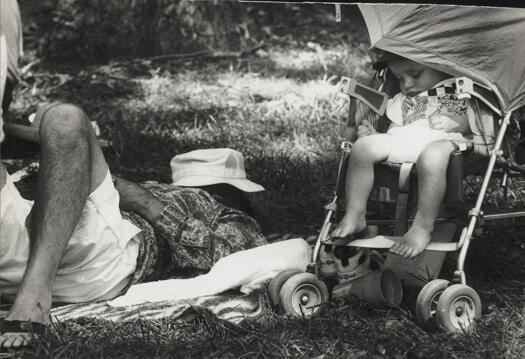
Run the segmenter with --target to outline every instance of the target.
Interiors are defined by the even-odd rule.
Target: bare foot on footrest
[[[431,240],[431,232],[424,229],[418,227],[412,226],[404,236],[397,242],[392,245],[389,250],[391,252],[397,254],[406,258],[413,258],[422,252],[426,247]]]

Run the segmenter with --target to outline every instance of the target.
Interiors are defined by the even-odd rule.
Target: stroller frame
[[[469,221],[468,226],[464,228],[457,243],[452,245],[439,243],[434,243],[430,245],[430,250],[445,251],[451,251],[460,250],[459,255],[457,268],[451,281],[467,285],[464,268],[464,264],[469,245],[478,222],[503,219],[525,217],[525,210],[519,210],[494,214],[484,214],[481,208],[492,174],[496,166],[496,160],[504,154],[501,149],[506,130],[508,126],[512,112],[509,112],[503,117],[494,147],[490,152],[490,156],[481,187],[474,206],[469,212]],[[337,204],[338,196],[335,192],[333,199],[325,207],[325,218],[313,250],[311,263],[308,271],[317,274],[319,269],[317,262],[321,245],[326,243],[329,239],[329,233],[332,225],[331,221],[334,215],[337,211]],[[336,184],[337,189],[340,185],[340,180],[346,170],[345,164],[351,152],[352,146],[351,142],[343,141],[340,148],[342,152],[340,159]],[[370,220],[367,222],[371,225],[395,224],[397,220]],[[438,218],[435,222],[440,223],[448,222],[449,218]],[[503,172],[504,184],[508,176],[508,172]],[[347,245],[352,247],[352,241]],[[408,224],[412,221],[407,219]]]
[[[477,293],[467,285],[465,262],[469,246],[474,235],[477,226],[483,226],[484,221],[512,218],[525,217],[525,210],[514,210],[491,214],[483,214],[482,206],[489,183],[499,158],[503,156],[502,148],[505,136],[511,120],[512,112],[503,113],[493,106],[493,101],[480,94],[479,86],[466,77],[456,78],[456,92],[459,98],[469,98],[474,97],[485,103],[500,117],[499,128],[493,148],[489,153],[488,165],[484,173],[482,184],[474,205],[468,213],[467,223],[462,230],[458,241],[450,243],[432,242],[427,245],[426,250],[442,251],[446,252],[459,251],[456,268],[450,282],[442,279],[431,280],[420,291],[415,308],[417,321],[425,329],[430,330],[443,329],[450,332],[471,331],[475,328],[476,322],[481,316],[481,302]],[[329,243],[332,222],[337,211],[339,195],[352,147],[352,142],[343,141],[340,146],[341,152],[335,189],[332,200],[325,205],[325,214],[323,223],[313,248],[311,260],[304,274],[297,271],[286,271],[279,274],[270,283],[269,290],[272,303],[290,314],[298,316],[311,316],[319,313],[323,305],[328,299],[328,290],[325,283],[318,279],[322,273],[319,259],[322,246]],[[384,114],[384,106],[378,106],[377,97],[368,101],[360,96],[371,89],[363,85],[364,91],[356,94],[356,86],[353,80],[343,77],[338,86],[338,92],[351,97],[350,116],[356,116],[355,101],[360,101],[368,106],[372,105],[372,110],[380,115]],[[405,213],[405,218],[368,220],[368,225],[396,225],[397,229],[405,229],[410,222]],[[387,238],[381,235],[368,239],[356,239],[346,246],[377,248],[389,248],[392,242],[388,246],[383,243],[379,246],[370,245],[374,240]],[[410,166],[400,171],[400,184],[408,186],[406,179],[410,177]],[[376,74],[379,81],[379,92],[383,89],[386,69]],[[510,168],[506,165],[503,169],[502,186],[506,186]],[[437,218],[436,223],[445,223],[456,222],[453,217]],[[310,292],[303,290],[308,286],[316,289]],[[518,171],[525,173],[523,166],[518,166]],[[289,293],[302,293],[295,297]],[[319,297],[314,300],[308,296]],[[405,200],[409,195],[404,193]],[[290,304],[294,300],[299,303]]]

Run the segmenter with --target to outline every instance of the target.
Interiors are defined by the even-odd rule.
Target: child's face
[[[430,89],[440,82],[450,77],[449,75],[418,63],[407,59],[400,59],[388,63],[388,66],[395,78],[399,80],[400,90],[406,95],[413,96],[419,93]]]

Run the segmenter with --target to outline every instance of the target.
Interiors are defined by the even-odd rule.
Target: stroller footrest
[[[347,246],[369,248],[386,249],[391,247],[395,242],[399,241],[403,237],[389,236],[385,236],[380,235],[371,238],[361,239],[357,239],[352,241],[347,244]],[[426,246],[425,250],[440,251],[456,251],[459,247],[459,243],[455,242],[450,243],[436,242],[431,242]]]

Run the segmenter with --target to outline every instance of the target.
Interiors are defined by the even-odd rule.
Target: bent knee
[[[381,134],[377,134],[359,138],[354,144],[352,151],[352,156],[359,159],[364,160],[375,162],[382,161],[386,160],[391,150],[391,145],[390,136],[385,135]]]
[[[40,134],[42,143],[50,143],[59,146],[69,146],[76,143],[82,139],[86,139],[90,136],[91,126],[88,117],[81,109],[76,106],[68,104],[59,104],[48,109],[42,116],[40,126]]]
[[[450,154],[455,150],[455,145],[448,141],[438,141],[430,144],[426,147],[420,155],[417,160],[417,168],[419,169],[432,170],[438,168],[445,167],[449,164]]]

